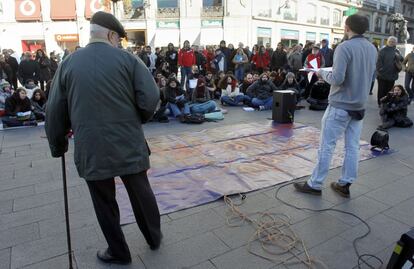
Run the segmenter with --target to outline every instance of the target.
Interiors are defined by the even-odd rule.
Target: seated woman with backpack
[[[190,109],[192,113],[197,113],[204,114],[212,112],[216,110],[216,104],[210,97],[210,93],[206,86],[206,84],[205,80],[203,76],[200,76],[197,81],[197,85],[192,94],[192,99],[191,97],[192,104],[190,105]]]
[[[46,108],[46,103],[47,101],[45,95],[41,89],[36,89],[33,93],[31,100],[32,110],[35,116],[36,120],[44,121],[45,120]]]
[[[220,100],[223,105],[236,106],[242,105],[246,103],[250,102],[250,98],[242,93],[241,93],[239,88],[237,79],[232,75],[228,74],[230,75],[227,75],[220,81],[218,85],[222,92]]]
[[[258,80],[251,85],[247,90],[247,94],[252,97],[251,102],[252,106],[259,109],[260,110],[268,110],[272,108],[273,102],[273,91],[277,90],[276,86],[269,80],[269,76],[265,73],[263,73]]]
[[[407,116],[407,109],[409,102],[409,97],[406,91],[402,85],[396,85],[387,95],[380,100],[381,104],[380,114],[382,121],[382,125],[379,126],[379,129],[386,129],[390,128],[394,126],[399,127],[410,127],[414,124]]]
[[[174,117],[179,118],[181,122],[182,121],[184,120],[184,116],[190,114],[189,102],[186,98],[186,94],[184,90],[180,87],[178,81],[173,77],[172,77],[168,80],[166,88],[165,89],[165,98],[167,102],[167,107],[170,111]]]
[[[2,119],[3,123],[6,127],[28,126],[32,125],[37,127],[37,122],[35,121],[35,117],[32,112],[32,108],[30,100],[27,96],[26,90],[22,87],[19,87],[13,94],[13,95],[6,99],[5,106],[5,112],[6,116]]]

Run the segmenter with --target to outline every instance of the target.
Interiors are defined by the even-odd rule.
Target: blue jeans
[[[189,105],[188,103],[185,103],[183,108],[180,109],[176,104],[168,102],[167,104],[167,108],[170,110],[174,117],[177,117],[183,114],[185,115],[190,114],[190,110]],[[184,97],[178,97],[177,100],[185,99],[184,98]]]
[[[318,152],[318,162],[312,173],[311,177],[307,182],[310,187],[320,190],[327,176],[332,158],[336,145],[337,140],[344,134],[345,136],[345,152],[344,161],[342,169],[342,174],[338,184],[343,185],[354,182],[358,173],[359,151],[360,145],[359,143],[363,120],[355,120],[350,117],[347,111],[333,107],[329,105],[326,110],[322,119],[322,125],[320,137],[320,144]]]
[[[239,80],[237,81],[242,82],[244,78],[244,65],[243,65],[239,66],[239,67],[235,69],[235,77]]]
[[[180,72],[181,70],[181,86],[184,87],[186,80],[185,81],[186,77],[188,80],[188,75],[192,74],[192,67],[181,67]]]
[[[414,74],[407,72],[405,74],[405,88],[407,92],[409,95],[410,99],[413,99],[414,89]]]
[[[255,107],[264,106],[266,110],[268,110],[272,109],[273,101],[273,97],[271,96],[266,99],[262,99],[254,98],[252,100],[252,106]]]
[[[246,102],[250,101],[250,97],[249,97],[245,95],[238,95],[234,97],[224,96],[222,96],[220,100],[221,100],[221,102],[230,106],[236,106],[243,105],[244,102]]]
[[[203,114],[212,112],[216,110],[216,104],[214,101],[210,100],[202,103],[195,103],[189,106],[192,113],[199,113]]]

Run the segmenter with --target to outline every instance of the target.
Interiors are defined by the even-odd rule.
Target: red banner
[[[63,0],[65,1],[59,0],[51,0],[51,19],[54,20],[72,20],[76,19],[76,9],[75,0]]]
[[[108,0],[86,0],[85,7],[85,18],[90,19],[94,13],[98,12],[99,11],[111,12],[110,3],[110,1]]]
[[[15,15],[16,21],[39,21],[42,19],[41,16],[41,5],[40,0],[15,0]]]

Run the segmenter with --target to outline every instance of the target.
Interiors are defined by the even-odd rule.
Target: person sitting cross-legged
[[[37,122],[35,121],[34,114],[30,111],[32,111],[30,100],[27,96],[26,90],[22,87],[19,87],[13,94],[13,95],[7,98],[5,104],[5,112],[6,116],[2,118],[3,125],[8,127],[27,126],[32,125],[37,127]]]
[[[212,112],[216,110],[216,103],[212,100],[210,98],[210,93],[206,86],[206,84],[205,80],[203,76],[200,76],[197,81],[197,85],[196,87],[193,91],[191,100],[192,104],[190,105],[190,109],[192,113],[199,113],[203,114]]]
[[[165,88],[165,97],[167,101],[167,106],[173,115],[174,117],[179,118],[181,122],[182,121],[184,120],[184,116],[189,115],[190,113],[189,103],[185,96],[185,91],[180,87],[179,86],[179,82],[173,77],[171,77],[168,81],[167,85]]]
[[[237,79],[232,75],[226,75],[219,83],[219,87],[222,91],[221,100],[220,98],[222,105],[237,106],[242,105],[249,102],[250,98],[242,93],[241,93],[239,88]]]
[[[276,86],[270,81],[268,75],[265,73],[263,73],[258,80],[251,85],[247,90],[248,95],[253,97],[251,101],[252,106],[259,109],[260,110],[268,110],[272,108],[273,100],[273,91],[277,90]]]

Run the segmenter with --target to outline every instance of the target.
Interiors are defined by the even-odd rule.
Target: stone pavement
[[[60,159],[51,159],[42,127],[0,132],[0,268],[67,268],[66,244]],[[357,182],[352,187],[352,199],[345,199],[337,196],[328,188],[324,189],[322,197],[299,196],[290,185],[281,192],[281,198],[296,205],[317,208],[333,207],[355,213],[369,223],[372,229],[372,233],[358,244],[360,252],[376,254],[386,263],[390,257],[394,243],[414,225],[414,160],[413,129],[390,129],[390,146],[399,152],[362,162]],[[248,253],[246,244],[254,230],[248,225],[238,228],[229,228],[225,222],[225,206],[222,200],[162,216],[163,244],[158,251],[150,251],[135,223],[123,227],[133,258],[133,263],[123,268],[157,268],[161,269],[178,268],[208,269],[213,268],[307,268],[303,265],[287,266],[271,262]],[[322,260],[329,268],[348,269],[356,266],[357,258],[352,247],[352,240],[364,232],[365,228],[359,221],[351,217],[335,213],[312,213],[300,211],[283,205],[274,198],[275,186],[247,194],[247,201],[242,207],[245,212],[264,211],[285,213],[291,217],[293,228],[304,241],[311,254]],[[107,247],[97,222],[86,185],[77,175],[73,161],[73,147],[71,146],[67,159],[72,241],[77,268],[121,268],[117,266],[108,266],[97,261],[96,250]],[[174,122],[166,124],[151,123],[145,126],[146,135],[150,136],[209,128],[224,124],[228,125],[246,122],[266,122],[272,112],[245,112],[238,108],[230,108],[223,122],[198,125],[184,125]],[[378,110],[374,95],[370,97],[362,138],[368,141],[379,122]],[[307,110],[299,110],[295,115],[297,122],[319,127],[322,113]],[[330,172],[328,183],[338,178],[341,169],[335,169]],[[414,119],[412,105],[408,114]]]

